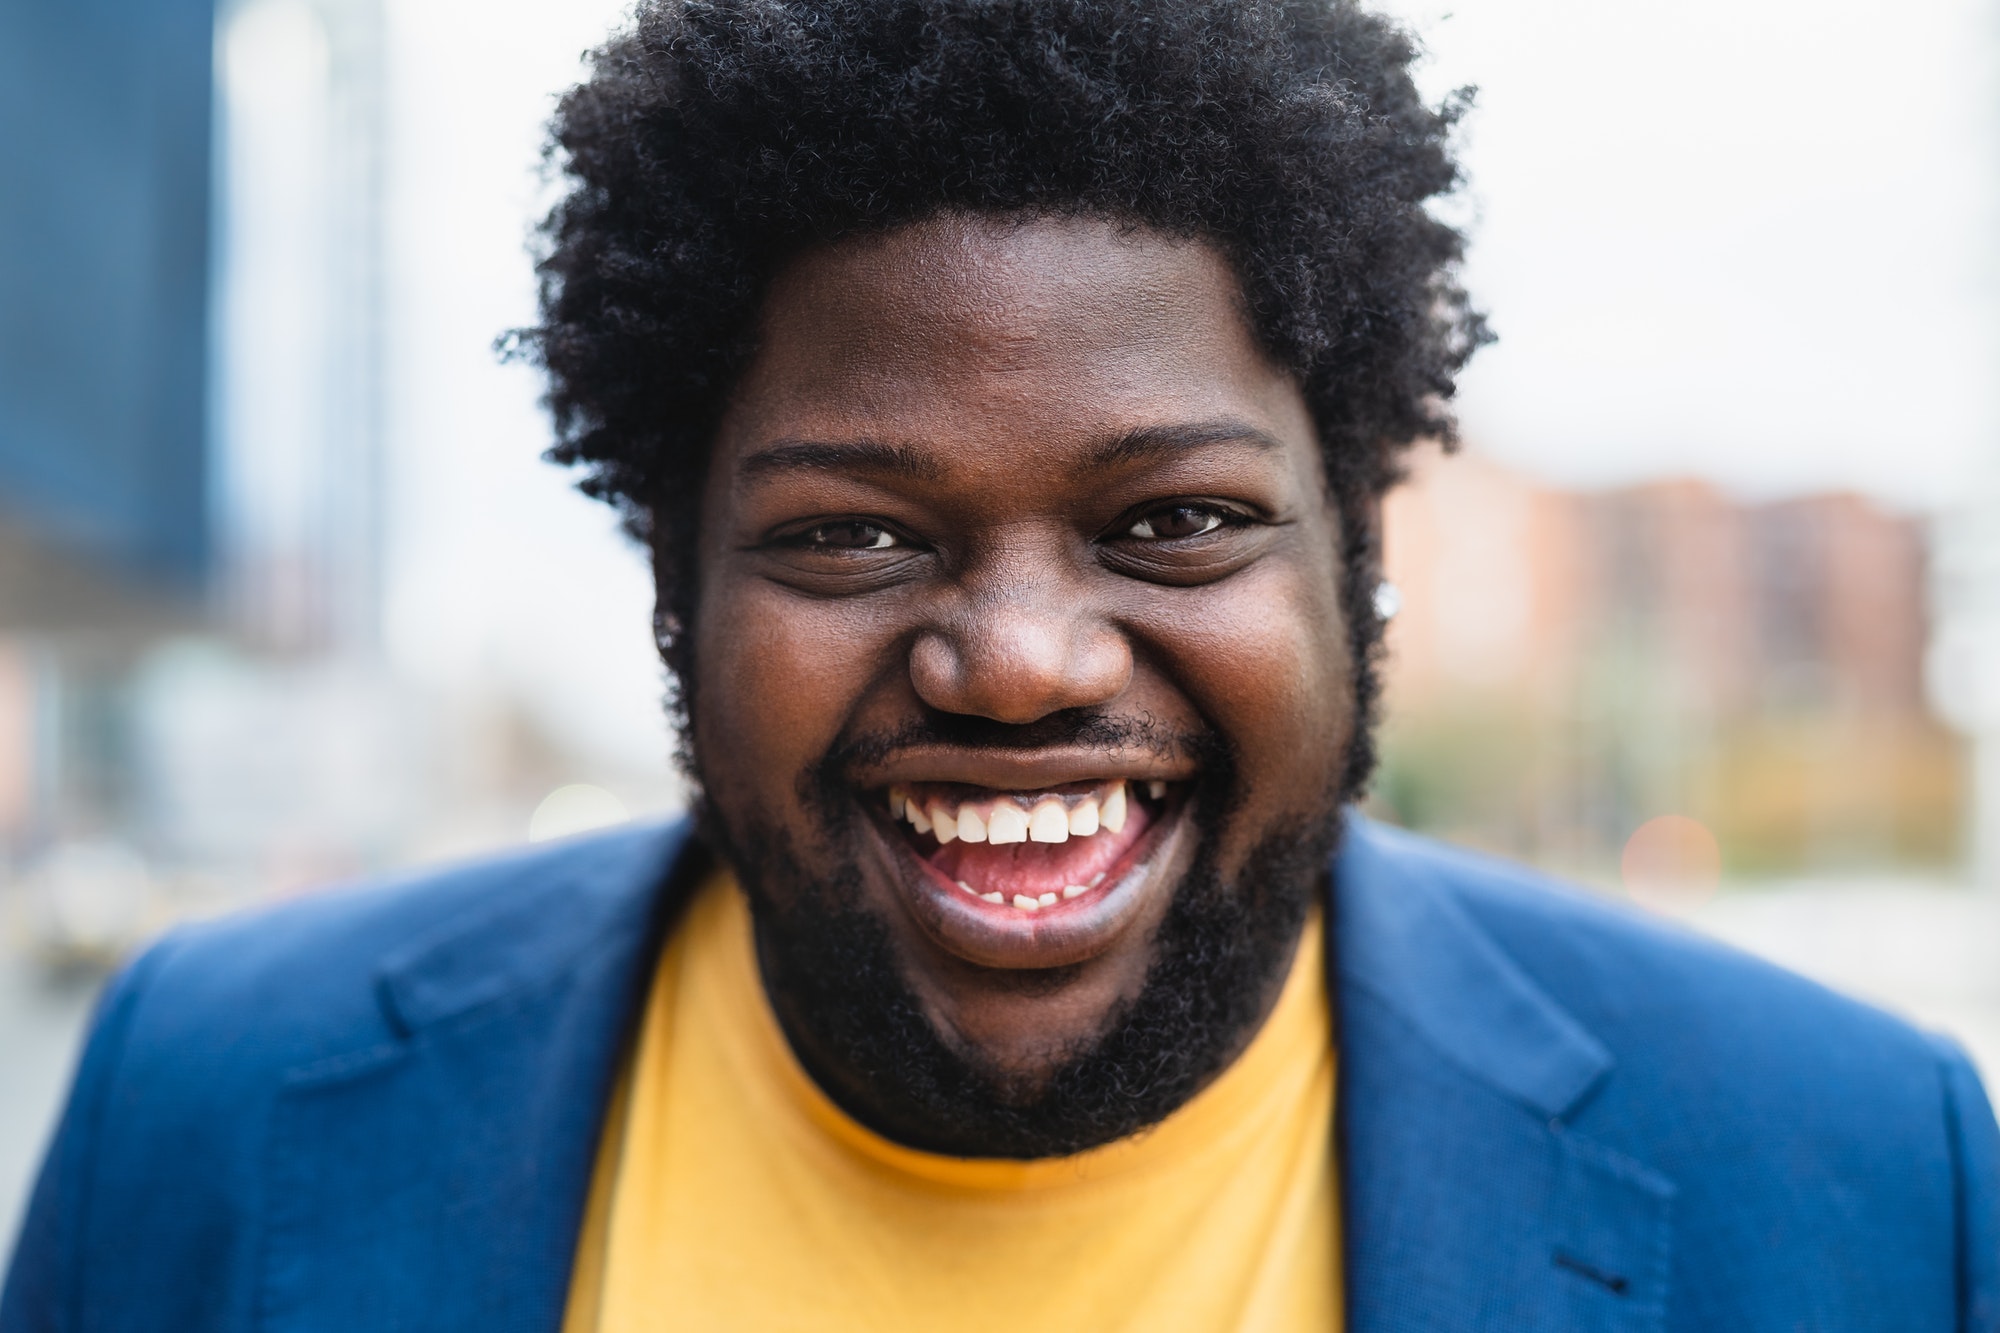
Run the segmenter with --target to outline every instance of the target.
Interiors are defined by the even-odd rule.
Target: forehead
[[[899,433],[934,442],[1039,433],[1048,446],[1073,433],[1096,434],[1174,419],[1244,418],[1275,435],[1294,425],[1304,407],[1290,377],[1267,358],[1250,331],[1237,276],[1212,246],[1095,219],[1013,221],[953,215],[809,252],[779,275],[766,300],[757,356],[732,405],[729,435]]]

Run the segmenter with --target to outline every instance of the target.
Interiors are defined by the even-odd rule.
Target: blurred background
[[[104,969],[169,923],[357,876],[662,813],[678,805],[643,559],[539,454],[549,438],[533,372],[495,357],[495,337],[534,318],[529,232],[558,187],[540,160],[541,125],[625,0],[0,0],[0,541],[0,1245],[7,1245]],[[1955,1034],[2000,1078],[2000,0],[1698,0],[1652,7],[1570,0],[1398,1],[1427,46],[1427,89],[1481,88],[1464,140],[1470,187],[1449,209],[1475,236],[1467,277],[1500,333],[1463,384],[1464,452],[1422,456],[1388,514],[1393,654],[1378,815],[1566,873]]]

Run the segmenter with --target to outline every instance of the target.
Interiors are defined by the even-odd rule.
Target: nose
[[[1105,704],[1125,692],[1133,673],[1131,646],[1117,627],[1063,587],[1033,583],[973,592],[960,600],[952,613],[922,630],[910,650],[910,675],[917,694],[927,705],[945,712],[983,717],[1008,724],[1028,724],[1061,710]]]

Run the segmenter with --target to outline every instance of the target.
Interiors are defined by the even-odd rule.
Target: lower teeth
[[[1013,896],[1012,903],[1019,910],[1035,910],[1078,897],[1088,892],[1103,880],[1104,875],[1098,874],[1089,885],[1076,884],[1066,885],[1059,894],[1053,891],[1045,892],[1038,896],[1019,894]],[[967,881],[957,880],[955,885],[970,895],[989,903],[999,904],[1007,901],[1007,896],[998,891],[982,893]]]

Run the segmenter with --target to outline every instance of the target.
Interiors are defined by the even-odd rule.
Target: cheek
[[[711,795],[727,812],[747,801],[766,811],[795,806],[800,775],[827,752],[853,711],[856,696],[873,674],[876,632],[863,618],[837,603],[791,597],[762,581],[748,580],[739,586],[720,579],[717,586],[706,588],[696,624],[695,740]]]
[[[1252,805],[1317,807],[1329,768],[1337,766],[1351,732],[1353,701],[1349,656],[1333,578],[1329,571],[1272,562],[1251,568],[1222,585],[1193,593],[1196,600],[1160,617],[1154,639],[1167,658],[1169,671],[1209,721],[1234,746]]]

